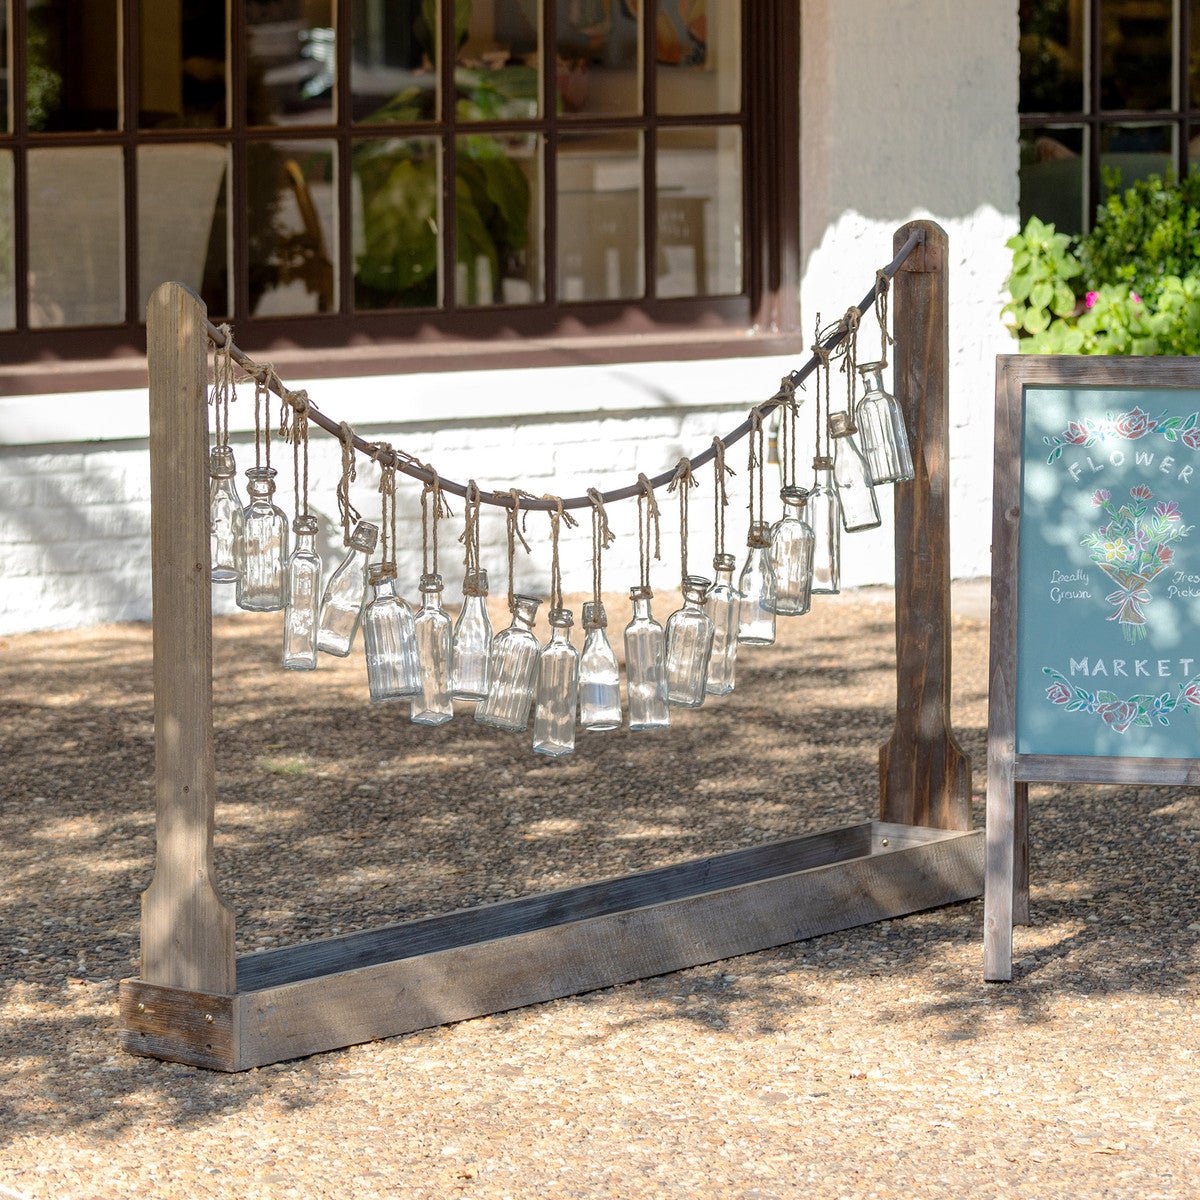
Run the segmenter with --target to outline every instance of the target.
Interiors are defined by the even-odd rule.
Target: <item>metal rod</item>
[[[393,450],[392,463],[397,471],[425,483],[432,482],[434,475],[416,460]],[[924,240],[923,230],[914,230],[895,257],[881,272],[888,280],[892,279],[909,256]],[[309,399],[307,412],[310,420],[335,437],[341,436],[339,423],[323,413]],[[642,490],[641,485],[636,482],[601,494],[606,504],[636,497]],[[230,354],[235,362],[255,378],[263,369],[235,345],[230,345]],[[481,502],[505,508],[511,507],[513,500],[509,492],[480,491]],[[817,367],[817,355],[813,353],[802,367],[789,373],[788,379],[797,386]],[[374,443],[367,442],[356,434],[352,444],[360,452],[381,462],[385,460]],[[522,496],[521,510],[554,510],[558,502]],[[727,447],[738,441],[750,431],[752,421],[749,417],[722,439]],[[824,350],[833,350],[844,340],[847,330],[841,325],[821,343]],[[439,476],[441,489],[463,497],[467,494],[467,485]],[[267,380],[268,388],[281,399],[294,405],[293,394],[273,378]],[[716,453],[711,445],[690,460],[693,471],[710,462]],[[563,509],[582,509],[590,507],[593,501],[587,496],[562,499]],[[649,480],[653,489],[667,485],[676,476],[677,468],[673,467]],[[225,336],[209,321],[207,328],[209,340],[217,348],[225,347]],[[878,285],[877,281],[858,305],[860,312],[867,312],[875,302]],[[765,417],[779,405],[780,399],[778,393],[755,407]]]

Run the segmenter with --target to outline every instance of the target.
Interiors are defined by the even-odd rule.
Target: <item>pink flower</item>
[[[1117,435],[1128,440],[1137,440],[1144,436],[1155,428],[1156,422],[1149,419],[1148,415],[1137,406],[1129,412],[1120,414],[1114,419],[1113,428]]]
[[[1130,495],[1135,498],[1142,499],[1148,499],[1152,498],[1153,494],[1149,487],[1143,484],[1140,484],[1130,489]]]
[[[1117,733],[1123,734],[1133,722],[1138,713],[1137,705],[1127,701],[1117,701],[1101,705],[1097,711],[1104,721]]]
[[[1169,502],[1161,502],[1156,505],[1154,511],[1156,516],[1167,519],[1169,521],[1177,521],[1181,520],[1181,514],[1176,501]]]
[[[1049,700],[1056,705],[1066,704],[1071,699],[1071,689],[1061,681],[1057,681],[1045,690]]]
[[[1072,444],[1082,444],[1086,442],[1090,435],[1086,426],[1078,422],[1071,421],[1067,426],[1063,436],[1066,441]]]
[[[1139,304],[1142,302],[1142,299],[1138,293],[1131,291],[1130,295],[1131,299],[1134,303]]]
[[[1182,443],[1192,449],[1200,448],[1200,428],[1193,428],[1182,433],[1181,438]]]
[[[1088,310],[1092,309],[1099,299],[1099,293],[1096,291],[1090,291],[1086,293],[1085,300],[1085,305]]]
[[[1200,682],[1193,681],[1184,688],[1181,697],[1181,701],[1191,706],[1200,706]]]
[[[1174,551],[1169,548],[1161,545],[1156,552],[1159,561],[1165,565],[1169,565],[1173,559],[1174,555]]]
[[[1098,489],[1093,493],[1092,500],[1093,505],[1099,507],[1103,505],[1109,501],[1111,497],[1111,492],[1107,489]]]

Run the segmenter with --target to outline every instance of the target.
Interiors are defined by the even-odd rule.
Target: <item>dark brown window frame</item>
[[[446,145],[443,175],[443,287],[447,303],[453,303],[452,235],[455,126],[451,119],[412,125],[351,125],[350,58],[339,43],[336,103],[336,125],[247,127],[243,88],[231,86],[232,120],[228,129],[138,130],[129,115],[139,112],[137,0],[120,0],[124,25],[122,88],[127,129],[94,133],[31,133],[25,125],[24,104],[15,102],[11,132],[0,136],[0,149],[14,152],[14,264],[18,328],[0,333],[0,394],[87,387],[132,386],[144,379],[145,327],[138,306],[137,151],[140,146],[217,141],[231,148],[233,325],[244,348],[269,353],[309,377],[779,353],[799,348],[799,7],[794,0],[742,0],[742,110],[736,114],[694,117],[656,115],[652,69],[643,74],[643,116],[610,118],[555,115],[554,72],[543,71],[542,117],[532,121],[471,123],[470,131],[540,133],[545,140],[544,194],[553,196],[555,143],[559,132],[643,130],[645,297],[560,305],[555,298],[554,203],[546,202],[545,299],[537,304],[481,309],[353,311],[352,239],[349,172],[344,169],[354,138],[438,135]],[[125,317],[119,326],[28,329],[26,155],[42,146],[118,146],[124,151]],[[281,139],[335,142],[338,155],[338,313],[295,317],[249,317],[245,152],[249,143]],[[655,142],[657,128],[733,126],[742,130],[744,287],[739,295],[656,299],[654,266]],[[10,31],[13,101],[25,92],[25,4],[14,0]],[[232,0],[229,10],[230,79],[243,78],[244,6]],[[554,46],[555,4],[543,3],[543,46]],[[442,113],[453,114],[452,72],[441,71]],[[350,0],[334,0],[338,30],[350,29]],[[443,45],[453,44],[452,5],[442,5]],[[642,3],[642,21],[653,21],[653,3]]]

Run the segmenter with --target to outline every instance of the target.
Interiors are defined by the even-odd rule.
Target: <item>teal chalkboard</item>
[[[1017,595],[1016,754],[1200,758],[1200,387],[1025,386],[1021,443],[1019,564]]]

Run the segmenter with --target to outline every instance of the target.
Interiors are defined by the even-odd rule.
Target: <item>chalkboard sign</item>
[[[1191,359],[1012,356],[998,359],[993,517],[991,654],[989,688],[988,856],[985,913],[985,975],[993,980],[1011,977],[1011,923],[1027,914],[1027,786],[1037,780],[1192,784],[1200,780],[1200,361]]]

